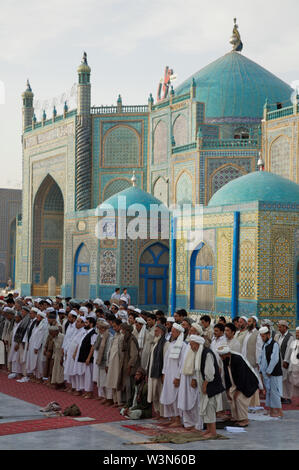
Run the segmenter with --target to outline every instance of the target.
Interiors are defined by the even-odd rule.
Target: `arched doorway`
[[[89,298],[89,292],[90,270],[90,255],[88,250],[85,244],[81,243],[76,252],[74,264],[74,282],[73,297],[80,299],[85,299]]]
[[[63,196],[59,186],[49,174],[44,180],[39,189],[36,195],[33,210],[33,245],[32,268],[32,282],[33,286],[32,291],[33,295],[48,295],[48,279],[55,276],[56,282],[56,293],[60,293],[60,288],[62,281],[63,261],[64,205]]]
[[[158,306],[166,306],[168,303],[168,279],[169,257],[169,251],[167,247],[160,243],[154,243],[154,244],[145,249],[140,257],[139,272],[139,305]]]
[[[214,269],[214,265],[213,254],[211,250],[205,243],[201,242],[191,255],[190,264],[190,308],[196,310],[211,311],[214,306],[214,277],[213,273]]]

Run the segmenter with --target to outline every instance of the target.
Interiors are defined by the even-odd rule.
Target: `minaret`
[[[33,103],[33,99],[34,95],[31,88],[29,81],[28,79],[27,82],[27,87],[26,89],[22,95],[23,102],[22,115],[22,128],[24,133],[25,128],[29,127],[29,125],[32,129],[32,121],[34,113]]]
[[[91,118],[90,114],[91,98],[90,74],[91,70],[87,62],[87,55],[85,51],[80,65],[78,69],[77,106],[76,135],[76,210],[83,210],[90,209],[91,205]]]

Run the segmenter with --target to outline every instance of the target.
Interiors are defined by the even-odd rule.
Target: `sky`
[[[147,104],[149,92],[156,96],[157,87],[167,65],[173,69],[177,77],[174,87],[203,67],[231,50],[229,42],[233,27],[233,18],[236,17],[243,44],[242,54],[261,65],[291,85],[299,80],[298,30],[299,4],[297,0],[232,1],[228,0],[53,0],[47,2],[39,0],[0,0],[0,157],[1,178],[0,187],[22,188],[22,104],[21,95],[29,78],[36,105],[40,107],[35,111],[39,120],[43,102],[49,102],[48,118],[51,114],[52,99],[56,99],[58,115],[62,113],[62,98],[68,98],[71,109],[76,107],[72,87],[77,81],[77,69],[85,50],[91,67],[92,105],[98,106],[116,104],[117,96],[121,94],[124,105]],[[1,92],[4,86],[5,96]]]

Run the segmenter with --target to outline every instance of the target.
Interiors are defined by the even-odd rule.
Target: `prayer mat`
[[[149,436],[156,436],[158,433],[162,434],[166,432],[169,433],[178,434],[187,433],[190,431],[180,428],[181,427],[176,428],[172,428],[168,430],[165,426],[156,424],[157,423],[144,423],[141,425],[122,425],[122,427],[127,428],[139,433]]]
[[[198,433],[194,432],[190,432],[178,434],[179,433],[168,432],[170,433],[162,433],[149,439],[149,441],[124,443],[124,444],[129,445],[155,444],[159,443],[163,443],[184,444],[190,442],[200,441],[217,440],[226,440],[230,438],[223,436],[219,434],[215,437],[205,439]]]

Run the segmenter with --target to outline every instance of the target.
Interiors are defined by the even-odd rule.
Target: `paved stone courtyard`
[[[155,423],[151,420],[135,421],[126,420],[120,416],[118,410],[113,409],[99,405],[96,400],[85,400],[60,391],[50,390],[46,386],[34,384],[20,384],[13,380],[8,380],[6,373],[0,371],[0,450],[7,450],[150,450],[191,450],[195,451],[206,450],[299,450],[299,408],[296,403],[292,409],[285,409],[283,418],[279,420],[265,421],[251,421],[249,426],[244,433],[232,434],[222,429],[218,431],[226,440],[192,442],[185,444],[144,444],[138,445],[139,442],[149,441],[150,436],[137,430]],[[77,420],[70,417],[45,417],[40,409],[53,400],[60,402],[63,408],[76,401],[82,412],[82,417],[91,419],[86,421]]]

